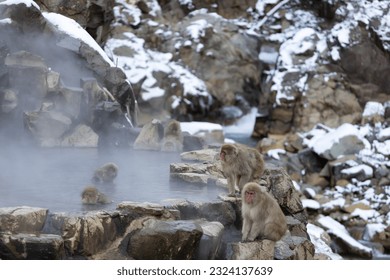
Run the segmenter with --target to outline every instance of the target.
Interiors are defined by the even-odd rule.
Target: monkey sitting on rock
[[[99,168],[95,170],[92,180],[95,183],[113,183],[113,181],[117,176],[119,167],[114,163],[110,162],[105,164]]]
[[[241,198],[242,196],[242,216],[243,220],[242,233],[242,241],[253,241],[256,239],[266,239],[274,241],[280,240],[287,231],[287,224],[285,216],[276,200],[267,191],[265,187],[256,183],[250,182],[245,185],[242,191]]]
[[[112,202],[106,195],[100,192],[99,192],[97,188],[93,186],[87,186],[83,191],[81,195],[82,199],[82,203],[85,204],[93,205],[100,204],[107,204]]]
[[[223,173],[227,180],[229,192],[229,196],[235,196],[235,186],[237,185],[240,191],[246,183],[258,180],[264,172],[264,167],[265,165],[262,154],[256,149],[248,147],[242,144],[224,144],[221,148],[220,153],[220,157],[222,168]]]

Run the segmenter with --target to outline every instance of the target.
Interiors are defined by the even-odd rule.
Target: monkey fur
[[[229,196],[235,196],[235,186],[237,185],[240,191],[246,183],[258,180],[264,172],[264,162],[263,157],[257,149],[251,148],[241,144],[224,144],[221,148],[220,153],[220,157],[222,168],[223,174],[227,179],[229,192]]]
[[[110,162],[105,164],[99,168],[95,170],[92,180],[95,183],[113,183],[113,181],[117,176],[119,167],[114,163]]]
[[[89,205],[104,204],[110,203],[112,202],[107,196],[100,192],[99,192],[97,188],[93,186],[87,186],[83,191],[81,195],[83,204],[91,204]]]
[[[242,216],[243,220],[242,233],[242,241],[253,241],[257,238],[262,239],[266,239],[274,241],[280,240],[287,231],[287,224],[285,216],[276,200],[274,199],[272,195],[268,193],[265,187],[256,183],[250,182],[245,185],[242,191],[241,198],[242,196]]]

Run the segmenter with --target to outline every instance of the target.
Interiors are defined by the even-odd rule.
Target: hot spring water
[[[214,186],[199,186],[180,181],[170,181],[169,164],[181,162],[180,155],[175,153],[168,153],[120,149],[102,153],[95,149],[63,149],[17,149],[3,151],[0,160],[0,207],[25,206],[48,208],[51,212],[73,212],[100,209],[114,209],[119,202],[125,201],[148,202],[159,202],[165,199],[175,198],[180,199],[187,199],[191,201],[209,201],[216,200],[218,195],[228,191]],[[106,194],[114,201],[110,204],[93,206],[81,204],[81,193],[85,186],[93,185],[91,180],[94,170],[106,162],[115,162],[119,168],[119,173],[112,186],[97,186],[100,191]]]

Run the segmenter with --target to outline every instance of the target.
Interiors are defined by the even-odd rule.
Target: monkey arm
[[[263,224],[259,222],[255,223],[252,223],[252,226],[248,235],[248,241],[254,241],[257,237],[262,235]]]
[[[248,235],[250,231],[251,227],[251,223],[250,223],[248,218],[244,218],[243,220],[242,233],[242,241],[247,241],[248,239]]]

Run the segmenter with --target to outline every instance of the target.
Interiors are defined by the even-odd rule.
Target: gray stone
[[[222,245],[222,235],[224,231],[224,226],[220,222],[216,222],[198,221],[198,224],[202,227],[203,234],[196,252],[195,259],[204,260],[212,260],[216,259],[218,251]]]
[[[195,255],[195,251],[201,239],[202,233],[202,229],[195,221],[160,221],[153,219],[149,219],[143,223],[143,227],[130,233],[128,237],[129,241],[126,250],[129,255],[135,259],[142,260],[186,260],[193,259]]]
[[[226,255],[226,259],[231,260],[274,260],[274,250],[275,242],[270,240],[261,240],[263,241],[246,242],[248,243],[236,242],[227,244]]]
[[[31,207],[21,206],[19,207],[12,207],[0,208],[0,231],[6,232],[8,231],[14,233],[35,233],[39,232],[43,229],[48,213],[48,209]]]

